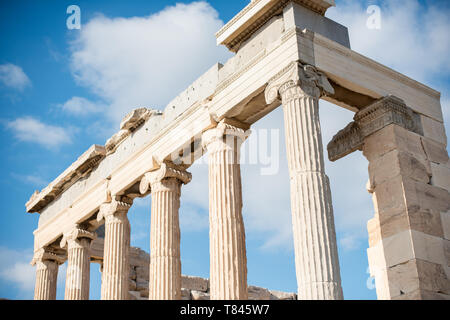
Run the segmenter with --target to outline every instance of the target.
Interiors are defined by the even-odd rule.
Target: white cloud
[[[16,138],[20,141],[37,143],[49,149],[58,147],[64,144],[68,144],[72,142],[69,131],[69,129],[61,127],[50,125],[43,123],[38,120],[31,117],[22,117],[8,123],[7,127],[12,130]]]
[[[98,113],[102,112],[106,108],[104,104],[91,101],[82,97],[73,97],[60,106],[61,109],[71,114],[78,116],[85,116],[94,113]]]
[[[99,16],[84,24],[79,36],[72,43],[71,65],[74,76],[80,84],[89,88],[110,106],[108,116],[115,121],[119,120],[132,109],[138,106],[163,107],[215,63],[225,59],[230,55],[225,48],[216,46],[214,34],[223,24],[215,10],[207,2],[195,2],[190,4],[179,4],[169,7],[158,13],[145,17],[121,18],[110,18]]]
[[[31,85],[31,82],[27,75],[24,72],[21,67],[10,63],[0,65],[0,82],[5,86],[21,91],[25,89],[26,87]]]
[[[16,179],[31,185],[38,187],[42,187],[48,185],[48,181],[37,175],[25,175],[13,173],[11,173],[12,177]]]
[[[180,211],[180,228],[185,232],[193,232],[200,231],[208,229],[209,225],[209,220],[207,207],[195,205],[191,205],[187,204],[189,205],[184,205],[182,211]]]
[[[21,292],[24,298],[31,299],[35,283],[35,269],[30,264],[32,257],[33,249],[23,251],[15,250],[0,246],[0,278],[4,281],[15,284]]]
[[[344,234],[341,238],[339,243],[342,248],[346,251],[351,251],[359,248],[360,242],[360,241],[357,235],[353,234]]]
[[[433,83],[437,76],[446,76],[450,70],[450,60],[447,55],[450,50],[450,38],[447,33],[450,28],[450,22],[448,18],[450,14],[450,7],[434,5],[431,1],[424,5],[420,4],[418,0],[403,1],[399,0],[383,1],[381,8],[381,30],[366,28],[366,22],[369,16],[366,12],[365,2],[357,1],[343,0],[336,7],[329,10],[327,16],[349,28],[350,37],[352,49],[378,61],[419,81]]]

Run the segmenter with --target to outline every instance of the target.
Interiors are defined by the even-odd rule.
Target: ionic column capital
[[[35,252],[33,258],[30,265],[34,266],[37,264],[46,262],[47,261],[54,262],[59,265],[64,264],[67,258],[67,256],[55,252],[55,250],[49,247],[44,247],[46,248],[42,248]]]
[[[64,233],[60,245],[61,248],[64,248],[69,245],[75,244],[82,245],[78,240],[83,239],[90,239],[89,243],[90,243],[97,238],[97,236],[95,232],[91,232],[77,225],[71,229],[67,232]]]
[[[100,222],[104,219],[107,221],[116,218],[121,219],[125,217],[128,211],[132,205],[133,201],[132,199],[125,196],[117,196],[112,199],[110,203],[105,203],[100,206],[99,212],[97,216],[97,221]]]
[[[146,194],[150,188],[154,187],[156,183],[158,183],[166,179],[175,179],[184,184],[188,184],[192,179],[191,173],[187,172],[183,166],[177,165],[169,161],[164,161],[157,170],[146,173],[142,179],[139,187],[141,194]]]
[[[418,115],[410,108],[406,105],[402,99],[389,95],[362,109],[355,114],[354,119],[347,127],[337,133],[328,145],[328,154],[330,161],[336,161],[357,150],[361,150],[364,143],[364,139],[391,124],[395,124],[415,133],[422,134],[422,129]]]
[[[333,88],[325,75],[317,70],[314,66],[303,64],[295,60],[282,70],[270,80],[265,91],[266,104],[271,104],[276,100],[282,100],[284,103],[292,99],[306,96],[310,96],[318,99],[323,95],[334,94],[334,88]]]
[[[214,127],[209,129],[203,133],[202,138],[202,143],[203,149],[208,149],[211,144],[218,141],[224,142],[224,137],[230,136],[235,137],[242,143],[248,138],[251,133],[250,126],[247,124],[231,119],[223,119]]]

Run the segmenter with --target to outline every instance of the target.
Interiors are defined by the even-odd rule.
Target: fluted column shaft
[[[34,299],[37,300],[56,300],[57,284],[57,280],[59,265],[63,264],[66,259],[66,255],[56,254],[54,249],[46,247],[47,248],[42,248],[36,251],[31,262],[31,266],[36,266],[36,277]]]
[[[192,177],[191,174],[186,171],[184,167],[176,165],[173,162],[167,161],[162,163],[158,169],[145,174],[140,184],[140,190],[141,194],[147,194],[150,187],[152,196],[151,219],[150,261],[149,280],[149,300],[181,300],[181,273],[180,240],[179,213],[181,189],[181,185],[189,183]]]
[[[244,222],[242,215],[242,201],[241,178],[239,159],[239,150],[244,139],[243,130],[220,122],[218,127],[205,132],[203,136],[203,142],[208,151],[209,171],[210,251],[210,294],[212,300],[243,300],[248,299],[247,280],[247,265]]]
[[[129,266],[130,230],[130,225],[127,216],[127,212],[132,203],[113,201],[113,204],[105,204],[104,212],[100,211],[105,220],[104,262],[103,266],[101,296],[102,300],[129,300]]]
[[[286,136],[287,153],[291,183],[291,204],[298,290],[299,299],[306,300],[326,300],[343,299],[342,291],[331,194],[329,180],[325,173],[322,140],[319,116],[319,107],[318,102],[320,94],[319,88],[307,83],[303,86],[293,83],[287,83],[280,90],[283,105]]]
[[[59,266],[56,261],[46,260],[48,261],[40,261],[36,262],[36,282],[35,289],[34,300],[56,300],[57,282],[58,270]]]
[[[95,234],[83,229],[77,228],[72,229],[67,235],[66,233],[61,242],[61,247],[67,247],[68,257],[68,263],[66,277],[65,300],[89,300],[90,274],[90,248],[92,241],[96,236]]]
[[[149,286],[150,284],[149,297],[150,300],[181,300],[181,270],[180,247],[179,209],[180,203],[180,191],[181,181],[175,178],[169,178],[152,184],[151,188],[152,192],[151,225],[151,244],[150,273]]]

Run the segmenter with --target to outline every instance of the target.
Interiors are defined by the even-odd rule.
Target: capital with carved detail
[[[203,149],[207,149],[209,153],[213,153],[217,149],[228,148],[239,151],[240,147],[245,140],[250,136],[251,132],[249,125],[236,120],[226,118],[218,122],[216,126],[204,132],[202,136],[202,143]],[[238,144],[235,147],[235,141]]]
[[[318,71],[314,66],[303,64],[295,60],[282,70],[269,81],[265,93],[266,104],[271,104],[277,100],[281,100],[285,102],[298,97],[299,96],[311,96],[317,98],[317,99],[324,95],[328,95],[336,93],[331,85],[326,75]],[[301,90],[288,90],[292,88],[298,88]]]
[[[169,179],[171,178],[179,180],[182,184],[187,184],[191,181],[192,177],[191,173],[187,172],[183,166],[177,165],[171,162],[167,161],[162,163],[157,170],[146,173],[142,179],[140,183],[140,190],[141,194],[146,194],[149,190],[153,186],[157,183],[165,179]]]
[[[105,203],[100,206],[99,212],[97,216],[97,221],[100,222],[104,219],[107,222],[116,218],[120,218],[126,215],[128,211],[131,207],[133,203],[133,200],[125,196],[117,196],[112,199],[110,203]]]
[[[91,241],[96,239],[97,237],[96,233],[95,232],[91,232],[83,228],[78,225],[75,225],[74,227],[67,232],[65,232],[61,241],[60,246],[61,248],[65,248],[69,245],[74,245],[78,243],[79,244],[78,240],[83,239],[87,239]]]
[[[50,261],[56,262],[59,265],[64,264],[67,258],[67,256],[61,254],[54,249],[50,247],[46,247],[40,249],[36,251],[31,262],[31,265],[34,266],[39,262]]]

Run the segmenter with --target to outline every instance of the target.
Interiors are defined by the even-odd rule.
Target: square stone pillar
[[[450,174],[449,160],[445,144],[439,143],[428,135],[423,119],[407,107],[400,99],[389,96],[359,111],[355,116],[355,122],[339,133],[329,145],[330,158],[334,160],[356,149],[361,149],[364,155],[369,161],[369,175],[368,190],[373,196],[375,215],[368,223],[369,241],[368,255],[371,275],[375,278],[378,299],[450,299],[450,293],[450,223],[449,219],[450,201],[450,180],[441,177]]]

